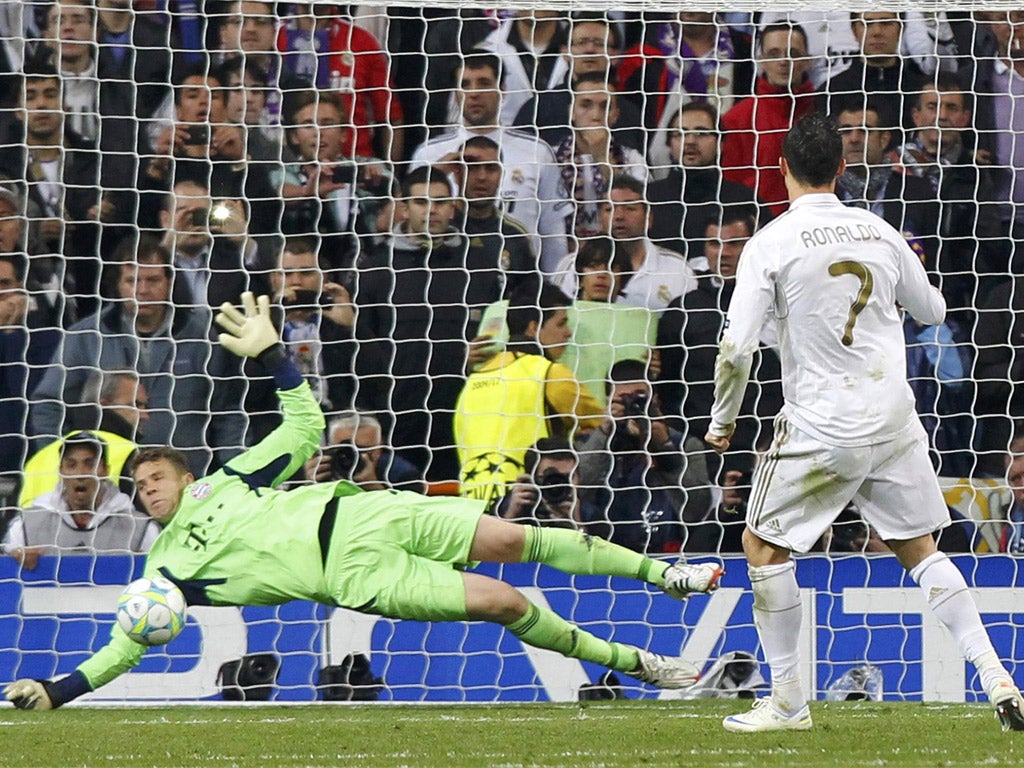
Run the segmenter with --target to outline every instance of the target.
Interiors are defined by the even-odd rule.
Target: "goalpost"
[[[379,460],[388,481],[427,459],[431,493],[450,492],[459,479],[453,451],[445,465],[434,439],[449,447],[463,349],[477,327],[504,333],[500,285],[479,293],[466,264],[424,276],[419,307],[391,285],[372,295],[366,277],[389,232],[407,219],[400,182],[420,164],[435,162],[458,182],[469,172],[438,146],[463,117],[455,70],[482,48],[502,61],[499,209],[525,220],[494,235],[491,267],[502,284],[517,279],[512,240],[525,238],[546,277],[576,292],[576,251],[600,232],[613,177],[630,176],[643,185],[650,236],[679,269],[704,270],[732,245],[722,216],[750,182],[765,205],[752,208],[751,224],[769,217],[772,166],[755,153],[722,175],[716,169],[731,135],[715,122],[680,125],[679,110],[690,101],[711,104],[719,118],[757,89],[761,62],[800,53],[811,93],[857,67],[861,43],[848,14],[903,14],[898,51],[874,55],[913,72],[920,90],[810,96],[842,119],[849,164],[858,168],[842,191],[850,201],[896,220],[946,294],[954,322],[935,332],[908,325],[910,376],[955,523],[944,541],[966,547],[958,557],[1000,655],[1012,673],[1024,662],[1024,580],[1013,554],[999,554],[1014,499],[1003,472],[1014,418],[1019,312],[1013,111],[991,86],[1006,77],[999,46],[1005,30],[995,14],[1016,12],[1011,2],[788,3],[706,2],[511,1],[498,13],[477,2],[446,10],[431,2],[361,4],[353,16],[339,16],[334,3],[262,3],[64,0],[13,4],[0,9],[0,49],[11,73],[0,72],[10,103],[0,130],[0,177],[0,249],[25,256],[26,310],[0,304],[0,369],[22,371],[0,394],[10,432],[1,474],[5,530],[58,483],[57,456],[21,471],[35,449],[75,428],[104,429],[96,414],[118,406],[134,442],[171,442],[206,467],[273,427],[273,399],[256,373],[217,365],[200,333],[176,338],[165,364],[151,368],[145,341],[101,357],[97,349],[133,337],[132,328],[71,326],[101,312],[145,302],[124,270],[149,237],[176,258],[175,294],[163,296],[156,336],[234,285],[259,287],[287,297],[289,345],[330,416],[356,408],[380,416],[383,443],[409,464]],[[217,700],[221,665],[252,654],[274,654],[281,663],[270,696],[282,702],[323,698],[324,669],[365,653],[382,685],[381,701],[570,701],[606,671],[528,647],[492,625],[400,622],[297,602],[276,608],[194,608],[182,636],[85,701],[117,702]],[[684,442],[689,463],[710,462],[704,478],[643,489],[634,527],[663,557],[721,558],[728,569],[720,591],[684,603],[620,580],[565,575],[530,565],[483,568],[599,635],[709,665],[731,651],[758,652],[745,564],[736,545],[752,462],[769,437],[779,380],[767,351],[749,396],[749,445],[720,467],[707,451]],[[853,517],[797,564],[805,620],[801,646],[808,697],[820,698],[850,669],[867,664],[880,668],[887,699],[980,701],[981,685],[902,570]],[[25,559],[33,539],[9,544],[22,554],[0,559],[0,680],[62,676],[106,642],[119,592],[141,569],[142,537],[116,552],[92,556],[69,547]],[[666,415],[681,431],[706,416],[687,409],[712,383],[694,361],[710,346],[686,348],[688,307],[671,307],[655,286],[646,309],[625,314],[576,294],[569,365],[603,403],[607,366],[620,359],[647,359],[658,344]],[[613,92],[599,118],[620,120],[590,152],[571,143],[573,56],[605,70]],[[55,110],[27,97],[26,84],[53,72],[60,86],[58,110],[73,139],[32,118]],[[759,28],[799,23],[804,44],[770,53],[759,47]],[[147,389],[151,412],[138,423],[140,398],[115,403],[114,375],[128,369]],[[687,523],[667,527],[666,488],[687,504]],[[789,126],[755,119],[752,142],[768,142]],[[716,180],[710,195],[679,199],[685,182],[693,196],[698,172]],[[622,679],[629,697],[678,698]],[[438,324],[453,312],[464,337],[441,338]],[[0,292],[19,269],[0,258]],[[359,367],[370,352],[386,363],[372,374]],[[595,513],[603,534],[627,524]],[[674,315],[675,338],[658,337],[658,325]],[[617,50],[594,37],[605,26]],[[364,319],[399,307],[379,325]],[[219,387],[189,387],[209,375]],[[245,220],[233,228],[234,199]]]

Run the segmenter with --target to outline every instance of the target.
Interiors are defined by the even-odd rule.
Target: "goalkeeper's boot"
[[[677,689],[690,687],[700,679],[700,670],[693,664],[678,657],[670,657],[653,653],[644,649],[636,648],[638,656],[638,666],[628,674],[646,683],[665,689]]]
[[[813,724],[809,708],[805,703],[796,713],[789,714],[776,707],[771,697],[766,697],[755,701],[751,710],[744,713],[727,717],[723,721],[723,726],[730,732],[743,733],[787,730],[810,730]]]
[[[724,573],[724,569],[721,565],[714,563],[687,564],[681,560],[668,567],[664,575],[664,585],[662,589],[671,597],[682,600],[694,593],[708,593],[718,589],[720,578]]]
[[[988,692],[989,699],[1001,724],[1003,731],[1024,731],[1024,713],[1022,713],[1022,697],[1020,691],[1010,679],[999,679]]]

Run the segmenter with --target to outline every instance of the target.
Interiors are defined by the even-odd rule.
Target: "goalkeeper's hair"
[[[824,187],[834,181],[843,158],[843,143],[836,122],[824,114],[815,112],[806,116],[796,123],[783,140],[782,155],[786,160],[791,174],[801,184],[814,187]]]
[[[161,446],[141,449],[133,455],[130,461],[129,470],[130,476],[134,478],[137,470],[142,464],[164,460],[170,463],[179,475],[191,473],[186,456],[175,448]]]

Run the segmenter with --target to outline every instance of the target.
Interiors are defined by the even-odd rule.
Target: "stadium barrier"
[[[352,653],[368,653],[374,674],[384,679],[381,701],[418,702],[574,701],[581,686],[599,678],[605,669],[528,647],[496,626],[485,624],[400,622],[302,601],[281,606],[251,608],[193,607],[186,630],[168,646],[151,650],[137,669],[85,698],[83,702],[190,702],[221,699],[215,678],[221,664],[249,653],[274,653],[282,660],[273,701],[314,701],[319,669]],[[801,644],[805,679],[815,686],[808,694],[817,698],[849,668],[868,662],[882,669],[886,700],[975,701],[984,699],[973,668],[961,661],[955,643],[926,608],[923,596],[892,556],[808,556],[797,559],[805,611]],[[523,589],[530,597],[602,636],[707,663],[730,651],[758,649],[744,561],[730,556],[722,588],[712,596],[696,596],[682,604],[631,580],[572,576],[531,564],[480,568]],[[20,572],[14,560],[0,559],[0,680],[53,677],[68,673],[107,641],[117,596],[130,579],[141,574],[143,559],[124,556],[43,558],[35,572]],[[999,653],[1014,674],[1024,661],[1024,574],[1017,559],[1001,555],[958,557]],[[679,698],[679,692],[658,691],[622,677],[630,697]]]

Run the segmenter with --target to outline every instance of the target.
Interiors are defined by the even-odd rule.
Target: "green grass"
[[[714,766],[753,766],[757,768],[896,766],[1018,766],[1024,764],[1024,733],[1002,733],[989,709],[981,705],[893,704],[852,703],[812,705],[815,727],[811,732],[737,736],[721,730],[721,717],[746,707],[745,701],[663,702],[648,701],[561,705],[406,706],[402,705],[209,707],[110,709],[67,708],[50,714],[3,709],[0,713],[0,766],[55,768],[65,766],[159,767],[182,766],[438,766],[442,768],[482,768],[486,766],[672,766],[676,768],[710,768]]]

